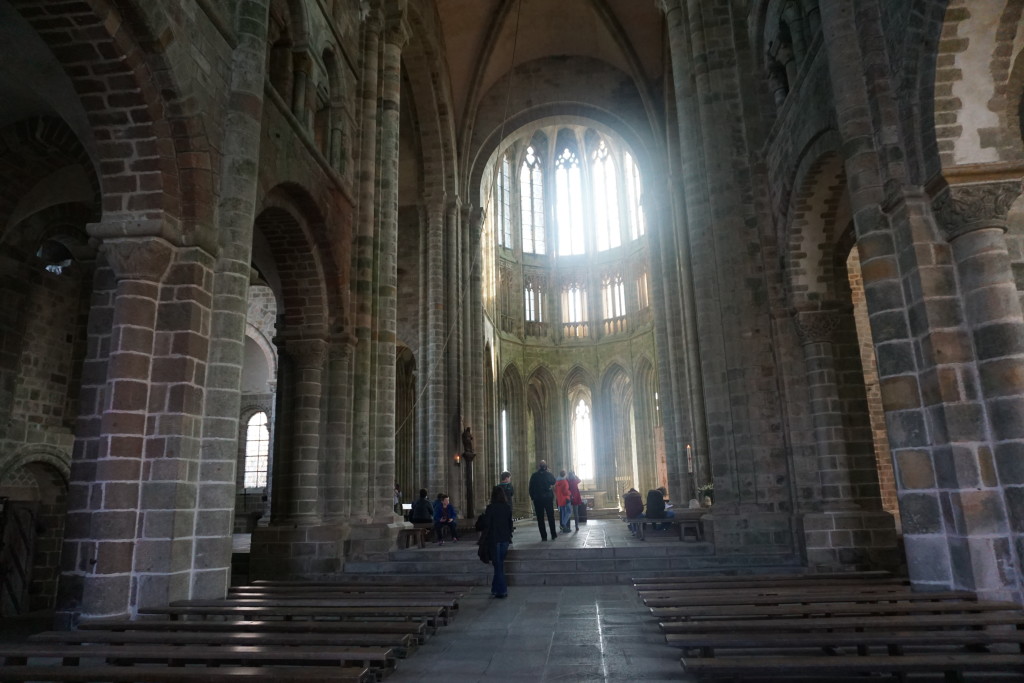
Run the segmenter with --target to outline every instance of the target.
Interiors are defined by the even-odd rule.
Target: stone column
[[[374,253],[373,247],[376,224],[377,133],[378,99],[379,39],[383,21],[378,2],[372,2],[363,27],[363,61],[361,91],[362,108],[360,120],[362,125],[358,175],[359,190],[358,219],[354,241],[352,272],[354,291],[353,297],[356,344],[352,383],[352,430],[350,498],[354,500],[366,500],[369,495],[370,435],[372,364],[373,289]],[[351,510],[354,524],[369,523],[370,516],[364,504]]]
[[[132,617],[138,605],[137,572],[147,552],[169,553],[176,542],[174,522],[180,501],[191,512],[195,492],[185,501],[170,500],[160,529],[165,535],[164,540],[146,543],[140,536],[146,515],[140,501],[157,487],[174,488],[170,481],[149,481],[149,477],[174,479],[175,461],[169,461],[165,472],[146,472],[150,393],[161,283],[174,257],[174,247],[161,238],[107,239],[101,246],[102,262],[109,268],[98,271],[96,293],[89,323],[90,351],[83,370],[83,385],[89,384],[90,372],[103,373],[94,389],[82,389],[82,417],[78,425],[68,498],[67,522],[61,560],[62,574],[55,621],[68,628],[80,617]],[[99,292],[109,297],[102,307]],[[102,279],[109,275],[113,279],[104,286]],[[109,334],[101,346],[97,338]],[[109,316],[100,321],[101,312]]]
[[[958,184],[942,188],[934,202],[935,213],[950,244],[957,271],[966,327],[973,343],[977,382],[988,425],[988,439],[979,433],[977,442],[957,444],[955,470],[944,478],[959,515],[951,523],[951,534],[966,536],[966,546],[961,552],[971,557],[953,565],[954,579],[958,584],[993,596],[1020,597],[1022,589],[1020,571],[1008,577],[996,568],[1020,565],[1019,549],[1024,531],[1024,522],[1014,508],[1024,488],[1024,475],[1019,464],[1024,456],[1024,318],[1004,234],[1008,210],[1022,190],[1020,178],[987,182]]]
[[[840,311],[827,310],[795,311],[794,319],[804,354],[810,399],[809,406],[816,444],[821,498],[825,509],[848,509],[857,507],[852,498],[852,491],[847,460],[846,440],[834,360],[833,338],[840,324]]]
[[[292,363],[292,389],[293,411],[289,417],[292,425],[291,443],[285,454],[289,461],[284,486],[287,490],[285,523],[296,525],[310,525],[319,523],[321,519],[318,509],[321,408],[323,373],[327,350],[327,342],[317,339],[289,340],[279,352],[288,355]]]
[[[215,598],[224,596],[230,583],[232,542],[241,401],[240,392],[251,267],[252,238],[257,187],[264,88],[264,68],[269,0],[245,0],[238,5],[236,27],[237,45],[233,53],[229,105],[224,118],[218,212],[219,253],[213,279],[212,316],[210,342],[211,350],[206,382],[207,397],[203,418],[202,472],[200,479],[199,515],[205,539],[193,563],[204,570],[195,578],[192,598]]]
[[[387,0],[386,5],[386,26],[381,69],[382,87],[379,181],[380,195],[379,250],[377,255],[376,324],[376,400],[373,412],[375,416],[372,444],[369,505],[375,523],[393,524],[396,518],[393,508],[393,489],[395,473],[395,379],[397,312],[397,267],[398,175],[401,73],[401,51],[410,34],[405,15],[405,3],[398,0]]]
[[[447,375],[444,364],[447,336],[445,286],[450,278],[444,262],[444,235],[445,201],[443,196],[425,198],[425,216],[426,222],[424,250],[425,254],[423,279],[425,283],[423,297],[425,320],[422,360],[423,364],[419,372],[421,410],[425,413],[425,428],[423,432],[420,452],[426,459],[426,488],[433,493],[445,490],[445,478],[448,456],[446,426]]]
[[[328,402],[326,446],[323,452],[323,476],[324,522],[335,523],[347,520],[352,511],[352,499],[347,493],[350,471],[351,453],[347,450],[345,442],[349,427],[351,361],[354,349],[354,341],[352,337],[340,335],[330,341],[328,353],[329,359],[326,388]]]

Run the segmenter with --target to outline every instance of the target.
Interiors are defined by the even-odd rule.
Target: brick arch
[[[71,453],[53,446],[42,444],[26,444],[17,450],[13,456],[0,468],[0,481],[4,480],[10,474],[22,468],[37,464],[42,466],[45,471],[53,473],[54,477],[49,483],[58,486],[62,486],[65,492],[70,478],[70,467]]]
[[[42,116],[23,119],[0,129],[0,225],[6,224],[22,197],[37,184],[61,168],[77,164],[85,168],[93,191],[92,203],[95,207],[87,220],[94,221],[99,217],[100,188],[91,159],[78,137],[62,119],[51,116]],[[5,234],[0,234],[0,242],[10,242],[10,237]]]
[[[18,253],[23,259],[30,259],[34,257],[40,245],[47,240],[54,239],[63,244],[77,261],[92,261],[97,253],[95,243],[89,241],[86,231],[86,225],[90,220],[94,220],[96,207],[73,202],[49,206],[28,216],[9,228],[6,234],[0,236],[0,248]]]
[[[342,245],[332,244],[328,238],[325,218],[312,198],[301,186],[285,183],[268,192],[256,219],[255,228],[266,240],[275,263],[282,291],[277,292],[279,317],[284,321],[279,333],[291,334],[301,330],[303,336],[322,338],[329,332],[344,329],[347,322],[340,299],[344,281],[341,254]]]
[[[174,23],[158,3],[137,3],[124,0],[81,0],[59,3],[40,3],[33,0],[11,0],[11,4],[34,29],[66,72],[78,96],[94,135],[93,159],[102,189],[103,218],[114,221],[123,216],[151,219],[170,219],[171,232],[194,233],[199,225],[213,226],[214,219],[210,168],[214,166],[198,117],[188,116],[166,52],[174,43]]]
[[[790,305],[801,307],[835,299],[835,258],[836,244],[847,224],[837,227],[836,223],[848,209],[847,186],[843,162],[831,140],[831,134],[817,139],[804,154],[797,173],[784,232],[780,237],[784,258],[783,269],[787,276],[787,293]]]

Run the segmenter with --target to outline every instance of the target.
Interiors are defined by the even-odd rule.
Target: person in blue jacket
[[[439,546],[444,544],[443,531],[446,526],[450,531],[451,541],[458,542],[457,531],[457,511],[455,507],[451,505],[449,496],[445,493],[439,493],[434,503],[433,508],[434,532]]]

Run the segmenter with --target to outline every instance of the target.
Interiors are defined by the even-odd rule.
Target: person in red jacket
[[[572,507],[575,524],[575,530],[579,532],[579,522],[581,517],[580,508],[583,504],[583,502],[579,487],[581,480],[577,477],[573,471],[569,471],[566,480],[568,484],[570,495],[570,504]]]
[[[571,516],[570,491],[565,470],[561,470],[556,480],[554,489],[555,497],[555,502],[558,507],[560,514],[560,520],[561,532],[565,533],[572,530],[569,526]]]

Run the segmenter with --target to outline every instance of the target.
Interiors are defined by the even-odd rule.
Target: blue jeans
[[[562,528],[565,529],[569,528],[572,514],[572,507],[570,503],[568,503],[559,507],[560,517],[560,523]]]
[[[494,572],[491,589],[491,593],[496,596],[507,596],[508,590],[504,568],[504,562],[508,552],[509,542],[497,542],[491,546],[492,561],[494,568]]]
[[[655,523],[653,526],[654,529],[658,529],[667,530],[671,528],[671,524],[661,524]],[[662,518],[666,519],[670,518],[674,518],[674,511],[670,510],[666,510]]]

